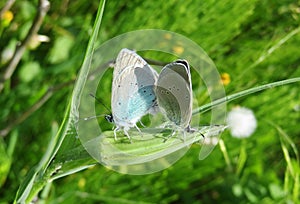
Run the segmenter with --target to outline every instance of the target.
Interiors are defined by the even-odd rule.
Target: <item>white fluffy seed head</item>
[[[257,122],[254,113],[250,109],[242,107],[237,107],[232,109],[229,113],[227,117],[227,124],[231,133],[232,136],[238,138],[245,138],[251,136],[255,130],[257,126]]]

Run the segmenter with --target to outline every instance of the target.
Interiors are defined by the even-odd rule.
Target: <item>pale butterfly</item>
[[[154,86],[157,80],[158,76],[157,72],[141,57],[133,51],[125,48],[119,52],[116,60],[113,73],[112,92],[111,102],[112,114],[106,116],[106,120],[113,122],[116,126],[114,133],[115,139],[117,139],[116,132],[122,128],[126,136],[130,139],[128,131],[131,127],[135,127],[139,132],[140,130],[136,124],[143,116],[149,113],[154,114],[157,110],[156,97],[154,91]]]
[[[166,116],[170,121],[174,123],[176,127],[178,127],[182,130],[187,131],[191,131],[190,127],[190,123],[192,115],[192,99],[193,101],[190,68],[188,62],[185,60],[180,59],[168,64],[164,67],[159,75],[156,85],[155,91],[157,99],[158,105],[161,110]]]

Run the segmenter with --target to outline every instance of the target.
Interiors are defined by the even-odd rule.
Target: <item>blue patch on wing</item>
[[[137,118],[140,118],[145,115],[153,105],[155,101],[156,98],[154,93],[153,86],[146,86],[141,88],[129,98],[128,107],[127,109],[128,113],[126,114],[129,120]]]

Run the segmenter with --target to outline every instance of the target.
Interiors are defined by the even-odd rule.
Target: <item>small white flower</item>
[[[236,107],[230,111],[227,117],[227,123],[232,136],[238,138],[245,138],[250,136],[255,130],[257,126],[257,124],[255,116],[253,112],[249,109],[242,107]]]

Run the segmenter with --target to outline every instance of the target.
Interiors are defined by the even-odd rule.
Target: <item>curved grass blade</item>
[[[31,202],[41,189],[45,186],[47,182],[51,181],[51,177],[56,174],[57,171],[63,167],[52,162],[56,156],[66,136],[70,135],[74,137],[75,133],[76,109],[80,100],[82,89],[84,85],[87,75],[91,58],[90,57],[93,53],[95,44],[100,26],[103,14],[105,4],[105,0],[100,2],[97,15],[92,33],[81,70],[74,88],[73,94],[66,111],[64,119],[57,134],[52,138],[48,146],[47,151],[42,159],[37,166],[33,167],[28,174],[20,186],[18,191],[16,195],[14,203],[27,203]],[[81,165],[81,169],[77,166],[72,168],[77,170],[90,167],[90,165]]]

